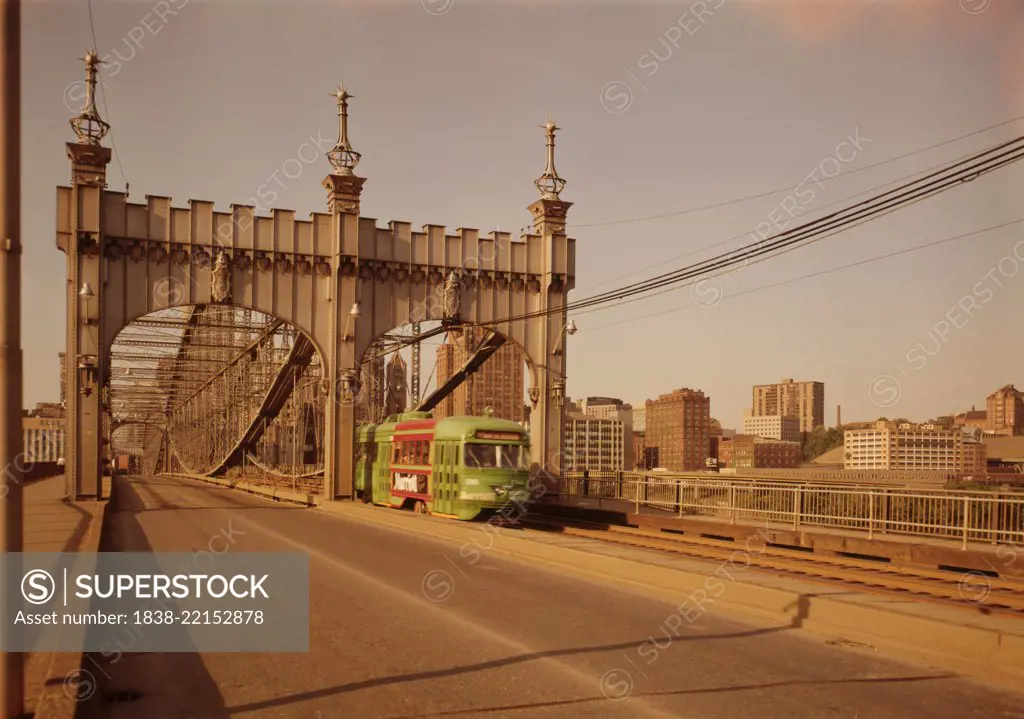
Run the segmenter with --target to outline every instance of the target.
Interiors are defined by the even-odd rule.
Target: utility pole
[[[23,548],[23,497],[24,467],[21,456],[22,362],[20,327],[21,297],[20,180],[20,0],[0,0],[0,468],[5,494],[0,511],[0,539],[4,553],[21,552]],[[20,717],[23,712],[23,657],[22,653],[4,652],[0,682],[0,701],[6,718]],[[14,606],[17,582],[8,577],[3,588],[5,609]],[[11,627],[4,625],[1,629],[4,646],[9,646]]]

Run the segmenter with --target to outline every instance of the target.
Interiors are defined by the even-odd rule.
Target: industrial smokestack
[[[837,405],[836,422],[836,429],[842,429],[841,416],[841,405]]]

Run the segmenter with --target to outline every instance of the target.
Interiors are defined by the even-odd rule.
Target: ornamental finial
[[[348,116],[348,99],[353,98],[342,83],[337,90],[329,95],[336,98],[338,107],[339,127],[339,134],[338,143],[326,154],[334,170],[333,174],[351,176],[361,157],[360,153],[354,151],[349,141],[347,128]]]
[[[84,57],[79,59],[84,61],[86,65],[86,104],[81,114],[73,118],[69,121],[80,144],[99,145],[110,129],[110,125],[101,119],[95,104],[98,73],[98,66],[102,63],[95,51],[90,49],[86,53]]]
[[[560,193],[566,185],[566,181],[559,177],[554,162],[555,132],[560,129],[549,115],[547,123],[541,127],[546,130],[547,164],[544,173],[535,181],[535,185],[541,194],[542,199],[553,200],[559,200]]]

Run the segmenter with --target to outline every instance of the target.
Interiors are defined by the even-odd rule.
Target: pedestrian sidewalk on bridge
[[[26,484],[23,489],[24,512],[23,552],[98,552],[106,501],[89,500],[74,502],[66,500],[65,477],[57,476]],[[36,719],[73,719],[78,704],[95,687],[81,680],[80,672],[83,656],[81,652],[67,653],[43,652],[25,655],[25,689],[24,712]],[[104,478],[103,497],[110,497],[110,478]]]

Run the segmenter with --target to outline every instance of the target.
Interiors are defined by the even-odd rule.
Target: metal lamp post
[[[0,509],[2,549],[6,554],[23,551],[23,469],[18,453],[21,443],[22,363],[20,314],[21,310],[20,177],[20,0],[0,0],[0,466],[7,494]],[[0,679],[0,696],[5,718],[22,716],[24,699],[24,654],[5,651]],[[3,590],[5,606],[12,606],[18,601],[15,582],[7,582]],[[0,629],[5,643],[9,637],[10,626]],[[8,565],[8,571],[19,569]]]

